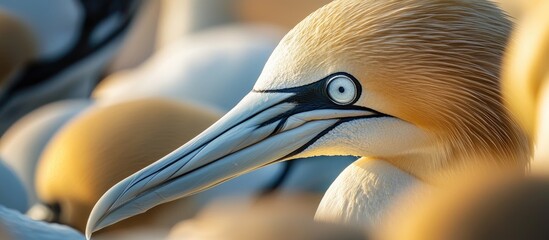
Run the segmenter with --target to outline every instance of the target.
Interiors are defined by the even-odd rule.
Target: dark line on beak
[[[285,119],[280,120],[280,121],[275,128],[271,134],[266,137],[267,138],[269,138],[279,133],[280,133],[281,130],[287,121],[288,119],[288,117],[283,118]]]

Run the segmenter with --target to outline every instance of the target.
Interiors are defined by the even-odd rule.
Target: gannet
[[[165,157],[125,179],[106,192],[95,206],[89,218],[86,233],[88,239],[93,232],[126,218],[146,211],[154,206],[196,193],[239,175],[276,162],[302,157],[324,155],[352,155],[385,162],[412,176],[425,182],[435,182],[439,179],[452,176],[453,169],[463,170],[485,164],[523,171],[529,160],[529,146],[528,139],[504,108],[499,88],[500,63],[510,29],[510,22],[492,2],[472,0],[401,0],[397,1],[351,0],[336,0],[310,15],[285,36],[271,56],[253,89],[239,104],[206,131]]]
[[[91,101],[87,99],[74,99],[61,101],[48,104],[37,109],[26,115],[11,126],[2,137],[0,143],[0,155],[4,157],[4,162],[14,170],[24,184],[27,191],[30,206],[37,203],[34,184],[36,166],[44,149],[53,136],[68,122],[91,105]]]

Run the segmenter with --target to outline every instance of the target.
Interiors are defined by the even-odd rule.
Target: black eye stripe
[[[262,127],[277,121],[285,119],[295,114],[310,111],[324,109],[357,110],[363,110],[375,113],[381,115],[386,115],[369,108],[353,105],[359,99],[361,92],[361,88],[359,82],[350,74],[342,72],[338,72],[330,75],[316,82],[309,84],[297,87],[273,90],[253,90],[253,92],[264,93],[296,93],[278,104],[287,103],[292,103],[297,105],[287,112],[279,115],[262,123],[257,127]],[[342,105],[334,103],[331,99],[327,92],[327,85],[330,80],[338,76],[344,76],[354,81],[357,93],[355,99],[350,103]]]
[[[328,100],[326,101],[331,102],[330,98],[327,92],[327,83],[335,77],[340,76],[344,76],[348,78],[354,82],[357,91],[355,99],[351,102],[345,105],[353,105],[360,98],[362,91],[361,85],[357,79],[352,75],[348,73],[344,72],[336,72],[325,77],[315,82],[305,85],[296,87],[280,89],[275,89],[259,90],[253,89],[252,92],[265,93],[296,93],[296,96],[292,98],[298,102],[302,102],[305,100],[309,100],[309,102],[325,102],[321,99]],[[340,107],[343,106],[332,103],[329,105],[336,105]],[[303,98],[303,100],[299,101],[300,98]],[[312,100],[311,97],[315,97]]]

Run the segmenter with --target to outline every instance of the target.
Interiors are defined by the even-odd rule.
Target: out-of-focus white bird
[[[102,82],[94,92],[93,96],[99,103],[112,102],[150,96],[168,97],[185,101],[192,101],[211,106],[226,111],[233,107],[252,87],[264,64],[280,39],[282,33],[272,28],[234,25],[222,28],[210,30],[188,36],[171,45],[158,50],[155,54],[138,68],[117,73],[110,76]]]

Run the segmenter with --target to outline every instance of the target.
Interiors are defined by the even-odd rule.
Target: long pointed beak
[[[280,161],[290,159],[340,123],[349,119],[376,116],[376,112],[354,108],[341,109],[307,108],[292,100],[296,93],[282,92],[251,92],[232,110],[216,123],[189,142],[173,152],[147,167],[123,180],[106,192],[96,204],[89,218],[85,236],[90,237],[92,233],[122,220],[146,211],[154,206],[199,192],[250,171]]]

